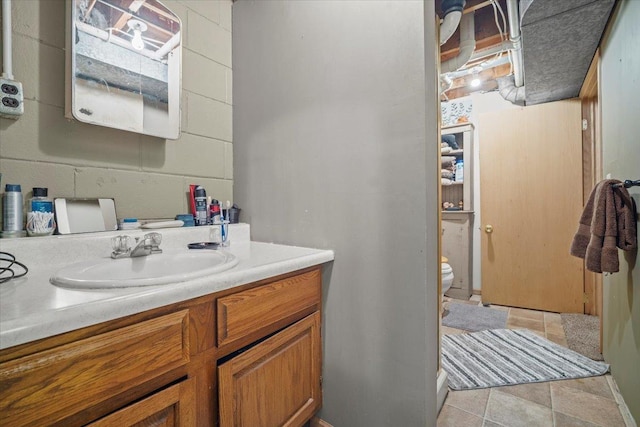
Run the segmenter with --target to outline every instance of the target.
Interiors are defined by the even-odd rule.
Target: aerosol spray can
[[[207,212],[206,193],[205,189],[201,186],[197,186],[194,191],[195,207],[195,225],[200,226],[207,225]]]
[[[6,184],[5,189],[5,193],[3,203],[3,231],[8,232],[20,232],[24,228],[23,213],[23,196],[21,190],[21,186],[18,184]]]

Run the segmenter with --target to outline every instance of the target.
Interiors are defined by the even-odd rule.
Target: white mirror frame
[[[67,0],[67,18],[66,83],[65,116],[87,123],[169,139],[178,139],[180,135],[180,121],[182,49],[182,24],[178,16],[157,0],[140,0],[132,2],[128,11],[111,4],[111,0]],[[143,12],[157,14],[177,29],[161,28],[138,14]],[[120,17],[116,26],[102,13],[108,9]],[[164,40],[143,36],[148,28],[150,34],[164,32]],[[82,19],[77,19],[81,6],[83,11]]]

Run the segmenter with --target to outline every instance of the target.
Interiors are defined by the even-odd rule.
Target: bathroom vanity
[[[240,260],[237,266],[219,274],[176,284],[123,289],[75,290],[60,288],[42,282],[52,270],[46,266],[1,289],[2,308],[8,308],[12,298],[17,306],[2,315],[0,362],[0,412],[6,425],[94,425],[98,426],[151,425],[251,426],[302,425],[321,407],[321,325],[322,264],[333,259],[333,251],[299,248],[246,241],[233,243],[230,249]],[[54,301],[33,294],[31,309],[24,296],[39,291]],[[175,243],[192,237],[174,237]],[[25,312],[22,321],[17,314],[22,308]],[[12,249],[19,253],[24,250],[18,245]],[[57,243],[74,244],[70,239]],[[95,245],[86,241],[78,245]]]

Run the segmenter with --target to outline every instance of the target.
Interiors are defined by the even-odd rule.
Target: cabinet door
[[[157,427],[182,426],[189,427],[195,425],[195,403],[194,382],[191,378],[156,393],[151,396],[111,414],[88,425],[92,427],[120,427],[129,426],[141,427],[152,426]]]
[[[469,214],[461,213],[444,213],[442,221],[442,251],[444,256],[448,258],[448,262],[452,267],[454,275],[454,281],[447,295],[456,298],[469,298],[472,289],[471,278],[471,246],[470,223],[473,217]]]
[[[321,361],[320,312],[312,314],[219,366],[219,398],[220,426],[268,427],[285,426],[300,426],[309,419],[321,407],[321,388],[320,381]]]

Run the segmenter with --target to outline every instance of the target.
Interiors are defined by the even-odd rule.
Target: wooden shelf
[[[474,211],[462,210],[442,210],[440,211],[444,214],[464,214],[468,215],[469,214],[474,214]]]

